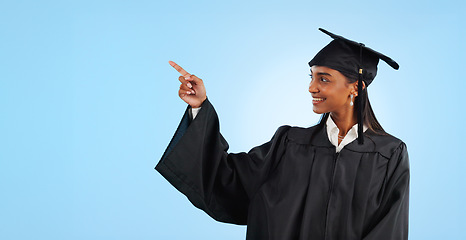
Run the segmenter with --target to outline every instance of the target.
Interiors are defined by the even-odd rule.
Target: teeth
[[[313,98],[313,101],[322,101],[325,99],[323,98]]]

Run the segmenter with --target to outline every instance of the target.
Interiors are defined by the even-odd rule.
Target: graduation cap
[[[366,87],[371,84],[377,73],[377,66],[380,58],[388,64],[388,65],[397,70],[399,69],[399,65],[389,57],[383,54],[365,46],[363,43],[356,42],[330,32],[324,29],[320,28],[318,29],[333,38],[334,40],[317,53],[315,57],[309,62],[309,66],[311,67],[315,65],[328,67],[339,71],[347,76],[351,76],[358,79],[358,93],[362,94],[362,81],[365,81]],[[363,118],[362,113],[364,108],[362,98],[358,96],[358,141],[361,145],[364,142],[363,137]]]

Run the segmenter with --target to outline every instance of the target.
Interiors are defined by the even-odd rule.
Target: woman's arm
[[[250,199],[267,176],[274,163],[284,153],[285,141],[288,127],[283,127],[279,129],[271,141],[253,149],[248,153],[228,154],[228,144],[221,134],[218,117],[214,108],[206,97],[206,92],[202,80],[188,73],[174,62],[169,62],[181,75],[179,79],[181,83],[179,93],[180,98],[194,108],[201,107],[196,119],[190,117],[190,106],[186,111],[176,132],[165,152],[155,169],[166,178],[174,187],[187,196],[191,203],[219,221],[238,224],[246,224]]]
[[[219,123],[217,115],[209,100],[205,100],[197,117],[191,121],[187,110],[173,138],[156,167],[157,171],[161,174],[178,190],[188,197],[192,204],[201,209],[217,221],[238,224],[246,224],[250,199],[254,196],[257,190],[284,152],[288,127],[280,127],[270,142],[254,148],[249,153],[228,154],[228,144],[220,133]]]

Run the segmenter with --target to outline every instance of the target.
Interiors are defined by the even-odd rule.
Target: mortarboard
[[[345,75],[348,75],[358,79],[358,92],[362,94],[362,80],[368,87],[376,76],[377,70],[377,66],[380,58],[393,68],[397,70],[399,69],[399,65],[389,57],[383,54],[365,46],[364,44],[356,42],[330,32],[324,29],[320,28],[318,29],[334,39],[330,43],[317,53],[315,57],[309,62],[309,66],[311,67],[315,65],[328,67],[339,71]],[[358,141],[361,145],[363,142],[363,117],[362,115],[363,109],[361,97],[358,97]]]

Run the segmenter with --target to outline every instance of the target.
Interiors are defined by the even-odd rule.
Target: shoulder
[[[375,148],[378,153],[387,159],[388,163],[388,170],[393,173],[396,172],[405,174],[406,172],[409,179],[409,168],[410,170],[409,158],[406,144],[402,140],[398,138],[388,134],[386,135],[368,134],[367,140],[368,138],[375,143],[376,148]]]
[[[395,154],[403,152],[407,152],[407,148],[405,143],[400,139],[392,135],[388,134],[377,134],[372,132],[364,133],[366,141],[371,141],[374,147],[374,151],[378,152],[388,158],[390,158]]]
[[[286,137],[290,140],[305,143],[315,130],[315,126],[307,128],[300,127],[287,125],[284,125],[279,127],[275,133],[275,135],[279,135],[286,134]]]
[[[302,127],[298,127],[294,126],[295,127],[290,127],[288,137],[288,139],[292,141],[297,143],[306,144],[310,142],[311,138],[312,135],[318,130],[317,125],[314,126],[306,128]]]
[[[323,128],[318,125],[313,125],[315,126],[304,128],[305,127],[287,126],[282,126],[279,130],[286,131],[286,137],[288,142],[292,142],[298,144],[309,144],[317,146],[332,147],[331,143],[328,140],[327,135]]]

